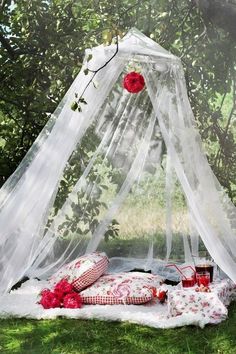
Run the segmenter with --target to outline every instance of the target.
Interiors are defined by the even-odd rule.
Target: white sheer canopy
[[[235,208],[219,184],[210,167],[203,151],[200,137],[188,99],[181,61],[136,29],[132,29],[120,42],[118,54],[96,76],[97,87],[89,85],[83,96],[88,104],[83,106],[82,112],[73,112],[70,107],[76,93],[80,96],[94,73],[85,74],[86,62],[60,104],[20,165],[0,191],[0,272],[1,278],[0,291],[4,292],[24,276],[46,278],[64,263],[82,254],[99,249],[105,250],[111,258],[111,270],[121,270],[139,266],[149,268],[158,260],[163,267],[169,259],[192,262],[192,257],[198,256],[199,246],[202,241],[214,261],[232,280],[236,282],[236,215]],[[131,94],[123,89],[121,82],[130,62],[139,65],[147,88],[139,94]],[[115,44],[107,47],[100,46],[87,51],[86,56],[93,54],[88,68],[95,70],[106,63],[116,50]],[[188,220],[188,227],[181,221],[177,232],[173,228],[173,219],[177,214],[173,202],[177,180],[182,189],[184,202],[182,217]],[[126,223],[126,229],[133,224],[129,236],[108,237],[108,242],[103,241],[116,223]],[[80,149],[83,144],[91,141],[90,159],[84,163],[80,158]],[[161,217],[160,208],[165,209],[166,221],[162,231],[153,229]],[[136,228],[138,223],[142,229],[151,217],[148,236]],[[139,223],[132,222],[133,217],[129,212],[136,202],[135,214]],[[166,191],[164,204],[158,201],[162,190]],[[165,185],[161,185],[162,168],[165,168]],[[156,215],[147,202],[151,200],[157,211]],[[78,166],[82,167],[82,172],[75,174]],[[151,184],[152,196],[146,191]]]

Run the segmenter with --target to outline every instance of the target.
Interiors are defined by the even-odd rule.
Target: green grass
[[[83,354],[92,353],[113,354],[117,353],[126,354],[177,354],[192,353],[196,354],[200,353],[219,354],[236,354],[236,301],[229,307],[229,319],[216,326],[209,325],[202,329],[193,326],[164,330],[159,330],[152,328],[126,323],[93,321],[91,320],[73,320],[69,319],[43,320],[39,321],[35,320],[19,319],[0,320],[0,353],[61,354],[71,354],[76,353]]]

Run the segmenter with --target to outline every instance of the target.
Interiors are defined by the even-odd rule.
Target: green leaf
[[[63,236],[66,237],[69,235],[69,229],[67,230],[64,232],[63,231]]]
[[[87,103],[83,97],[82,96],[79,100],[79,102],[84,103],[82,104],[87,104]]]
[[[6,141],[2,138],[0,138],[0,147],[4,148],[4,147],[6,143]]]
[[[76,111],[78,108],[79,107],[77,102],[75,100],[71,105],[71,109],[74,111]]]
[[[89,54],[87,60],[88,63],[93,57],[93,55],[91,54]]]

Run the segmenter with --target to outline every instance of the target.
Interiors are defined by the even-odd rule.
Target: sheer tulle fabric
[[[0,193],[0,272],[1,278],[0,291],[4,292],[25,275],[30,277],[47,278],[63,264],[83,254],[97,249],[105,250],[111,258],[110,271],[124,271],[134,267],[152,268],[159,272],[170,259],[191,262],[198,252],[201,239],[213,259],[232,280],[236,281],[236,217],[235,208],[219,184],[212,172],[202,149],[201,142],[187,96],[183,72],[180,60],[169,53],[157,44],[136,30],[131,30],[120,43],[118,55],[96,75],[97,87],[90,85],[83,96],[88,104],[83,106],[82,112],[73,112],[70,107],[76,91],[80,96],[93,73],[85,75],[86,61],[80,73],[44,129],[16,171],[3,187]],[[139,203],[139,196],[149,198],[148,192],[143,192],[143,186],[159,178],[165,166],[165,205],[157,206],[158,210],[162,207],[166,216],[165,231],[162,236],[158,230],[151,230],[147,241],[133,225],[133,236],[128,239],[122,236],[104,243],[104,236],[115,218],[123,220],[129,209],[130,201]],[[173,196],[177,177],[182,188],[188,217],[188,226],[179,231],[181,247],[173,247],[175,237],[172,230],[174,214]],[[122,88],[122,80],[130,61],[139,64],[147,89],[133,96]],[[61,185],[68,183],[67,168],[83,164],[79,159],[79,148],[92,136],[92,146],[89,159],[83,167],[82,171],[66,190],[66,195],[61,195]],[[100,46],[92,50],[93,57],[89,64],[90,69],[96,70],[111,57],[115,49],[113,45],[109,47]],[[145,218],[142,208],[138,209],[145,223],[151,215],[147,207]],[[163,153],[168,155],[163,165]],[[94,214],[94,221],[89,219]]]

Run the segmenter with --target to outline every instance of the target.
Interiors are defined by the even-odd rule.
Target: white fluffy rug
[[[144,305],[85,305],[80,309],[66,309],[62,308],[50,309],[45,310],[41,305],[37,304],[39,297],[38,295],[41,289],[49,287],[46,281],[29,280],[18,289],[10,293],[5,295],[0,298],[0,318],[18,317],[34,319],[53,319],[59,316],[76,319],[96,319],[110,321],[128,321],[134,323],[145,325],[157,328],[172,328],[187,325],[197,325],[203,328],[208,321],[198,314],[187,314],[174,317],[168,317],[168,306],[157,303],[151,303]]]

